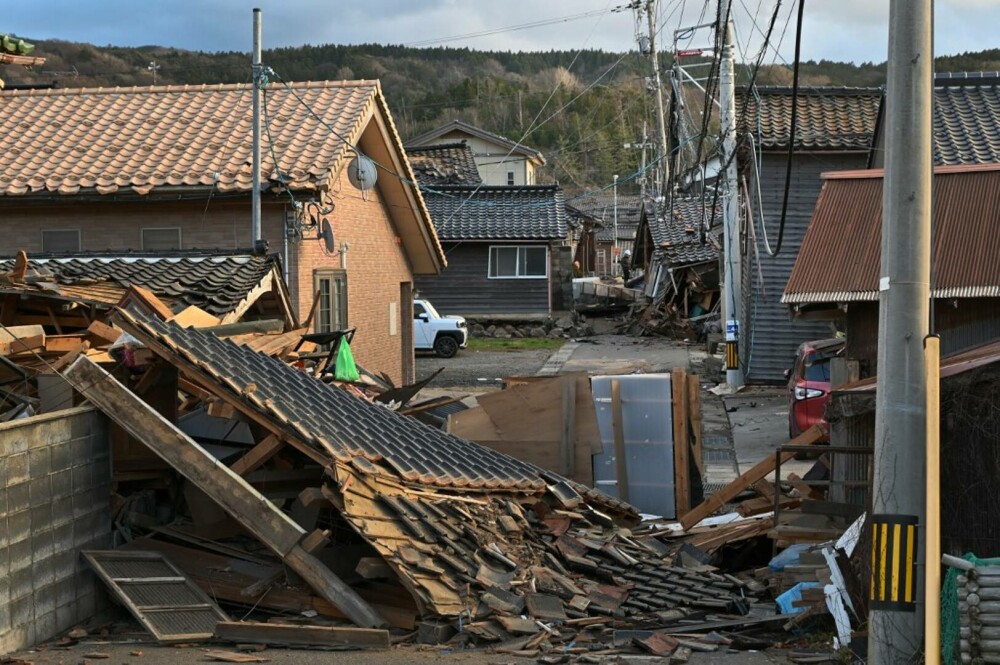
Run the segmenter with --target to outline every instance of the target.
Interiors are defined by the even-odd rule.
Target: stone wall
[[[110,444],[106,417],[89,407],[71,409],[0,424],[0,604],[0,655],[27,648],[87,619],[108,604],[104,588],[80,557],[80,550],[110,548],[112,528],[109,504],[111,476]]]
[[[483,319],[467,320],[471,337],[499,338],[503,339],[514,338],[553,338],[582,337],[594,334],[594,329],[587,321],[584,315],[571,311],[557,319],[551,319],[544,321],[494,321]]]

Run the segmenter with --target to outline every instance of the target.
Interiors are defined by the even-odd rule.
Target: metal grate
[[[197,586],[159,552],[135,551],[86,551],[82,554],[101,579],[141,624],[161,642],[204,640],[213,636],[217,622],[230,620],[225,613]]]

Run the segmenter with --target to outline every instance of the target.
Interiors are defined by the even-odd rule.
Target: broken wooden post
[[[280,557],[314,589],[358,625],[365,627],[380,627],[386,623],[371,606],[300,544],[305,534],[304,530],[244,480],[126,388],[111,375],[82,355],[64,372],[64,376],[82,394],[131,435],[148,447],[194,485],[204,492],[238,522]]]
[[[629,502],[627,462],[623,423],[623,415],[620,380],[612,379],[611,383],[612,415],[616,471],[616,480],[618,491],[618,498],[625,502]]]
[[[561,474],[572,479],[576,473],[576,452],[576,378],[571,376],[562,380],[562,409],[563,419],[560,444]]]
[[[690,444],[688,434],[688,391],[686,373],[683,368],[676,368],[672,371],[671,380],[673,428],[673,443],[675,500],[676,516],[681,517],[690,510],[690,480],[689,476],[690,458]]]

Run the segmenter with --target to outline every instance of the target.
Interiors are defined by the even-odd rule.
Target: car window
[[[823,358],[813,361],[806,361],[804,376],[805,381],[827,382],[831,382],[831,367],[829,358]]]
[[[425,313],[424,306],[418,303],[414,303],[414,318],[416,318]]]

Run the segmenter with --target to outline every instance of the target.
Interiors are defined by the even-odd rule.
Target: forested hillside
[[[580,52],[556,51],[526,53],[488,52],[454,48],[413,48],[370,44],[309,46],[265,51],[263,60],[284,80],[379,78],[404,138],[414,136],[456,117],[541,150],[549,161],[547,177],[574,189],[609,183],[613,174],[628,174],[638,169],[640,152],[622,146],[639,140],[644,120],[652,133],[651,102],[644,83],[649,63],[636,53],[620,54],[594,50]],[[62,87],[149,85],[154,81],[149,64],[155,61],[157,84],[243,83],[250,79],[249,54],[234,52],[194,52],[155,46],[132,48],[37,40],[37,54],[48,58],[43,69],[0,67],[0,76],[10,85],[55,83]],[[820,61],[802,63],[801,73],[803,85],[877,86],[885,83],[885,64]],[[938,58],[938,71],[1000,70],[1000,49]],[[791,82],[791,70],[783,65],[764,66],[756,79],[761,84],[786,85]],[[740,67],[737,74],[746,81],[747,67]]]

